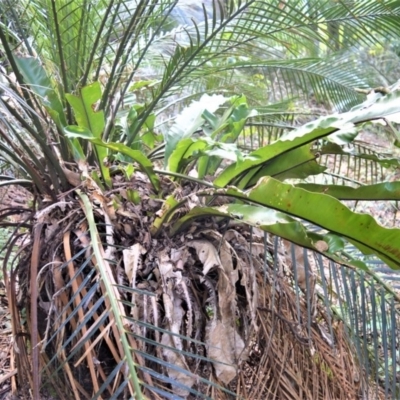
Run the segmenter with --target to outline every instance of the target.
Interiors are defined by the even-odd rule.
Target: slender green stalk
[[[110,76],[115,78],[116,80],[118,75],[122,72],[121,70],[117,71],[118,66],[121,62],[124,55],[126,46],[131,37],[134,32],[135,27],[142,16],[146,8],[146,1],[142,0],[136,5],[135,11],[125,31],[124,35],[121,40],[117,51],[114,58],[114,62],[111,69]],[[109,79],[103,93],[99,108],[103,109],[110,106],[109,98],[113,96],[112,87],[114,87],[113,79]],[[126,68],[122,65],[121,69]]]
[[[63,48],[63,43],[61,37],[59,22],[58,17],[58,13],[55,0],[51,0],[53,16],[54,20],[55,31],[57,42],[58,43],[57,47],[59,58],[59,66],[61,70],[61,77],[63,84],[63,88],[65,92],[68,92],[70,88],[69,87],[65,62]],[[74,123],[73,122],[72,113],[70,105],[68,103],[66,104],[67,110],[67,118],[70,124]]]
[[[86,68],[81,82],[84,87],[87,83],[87,81],[92,68],[92,64],[96,54],[100,40],[103,35],[103,30],[109,17],[110,12],[114,6],[114,0],[110,1],[106,11],[100,25],[88,59],[86,64]],[[113,18],[115,18],[117,14],[115,11]],[[98,78],[98,73],[94,79],[97,80]],[[99,68],[100,68],[102,64],[100,61]],[[104,45],[103,52],[106,48]],[[116,7],[119,8],[119,3]],[[113,22],[111,21],[111,27]],[[110,29],[109,33],[112,31]]]
[[[135,400],[144,400],[141,390],[140,383],[137,374],[134,361],[132,355],[132,349],[129,344],[123,322],[119,310],[117,301],[113,295],[114,288],[108,280],[104,264],[104,260],[100,250],[99,236],[94,218],[92,206],[87,195],[78,190],[77,192],[83,203],[86,216],[89,225],[89,229],[93,251],[101,276],[107,292],[109,295],[109,299],[118,329],[121,334],[121,340],[125,355],[126,360],[130,374],[130,378],[135,391]]]

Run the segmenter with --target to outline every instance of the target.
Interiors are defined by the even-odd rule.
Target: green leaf
[[[168,159],[168,170],[172,172],[183,172],[184,167],[186,167],[188,160],[197,152],[206,148],[207,144],[204,140],[200,139],[187,138],[180,141],[177,145],[174,151],[173,151]]]
[[[242,189],[255,184],[262,176],[271,176],[282,181],[286,179],[304,179],[311,175],[316,175],[325,171],[326,167],[321,166],[316,162],[314,153],[310,149],[310,145],[306,145],[283,154],[279,157],[272,160],[264,165],[259,169],[252,168],[240,181],[237,186]]]
[[[203,156],[199,158],[197,165],[198,173],[198,178],[203,179],[205,175],[213,176],[216,170],[221,163],[222,159],[234,161],[234,162],[238,161],[243,160],[243,156],[242,152],[235,143],[231,143],[215,142],[211,138],[207,138],[208,146],[202,150]]]
[[[214,184],[219,187],[223,187],[231,183],[237,179],[240,183],[241,176],[248,172],[255,167],[260,167],[285,153],[302,146],[319,138],[327,135],[338,129],[337,126],[340,126],[341,120],[332,116],[329,120],[317,120],[316,122],[310,123],[301,128],[295,130],[297,137],[290,138],[287,140],[281,139],[267,146],[261,148],[253,152],[247,157],[240,164],[236,163],[230,165],[215,179]],[[247,184],[247,181],[239,185]]]
[[[138,91],[141,89],[151,87],[155,85],[161,81],[158,80],[141,80],[134,82],[129,88],[129,92],[133,92]]]
[[[310,192],[292,185],[283,183],[270,177],[263,177],[253,189],[245,192],[235,188],[231,188],[224,190],[217,190],[216,194],[225,194],[242,200],[256,203],[288,214],[306,220],[348,240],[363,252],[367,254],[374,253],[392,268],[400,269],[400,253],[396,244],[400,242],[400,229],[388,229],[381,226],[369,215],[353,212],[338,200],[325,194]]]
[[[216,111],[228,99],[221,95],[216,95],[210,96],[206,94],[201,97],[199,101],[194,101],[179,114],[176,119],[174,124],[169,131],[165,133],[164,138],[166,144],[165,147],[165,165],[167,165],[170,156],[176,147],[180,140],[191,137],[205,122],[203,115],[205,110],[212,112]]]
[[[65,95],[67,99],[74,111],[76,120],[79,126],[87,128],[92,132],[93,137],[100,138],[103,132],[105,124],[104,111],[95,111],[96,104],[101,98],[102,95],[99,81],[92,84],[84,87],[80,89],[79,96],[68,94]]]
[[[127,189],[127,197],[129,201],[136,205],[138,205],[141,203],[141,199],[140,194],[137,190],[129,189]]]
[[[131,147],[138,150],[142,149],[141,142],[147,145],[151,148],[154,146],[155,135],[153,131],[156,117],[154,113],[152,113],[148,116],[143,124],[141,122],[141,116],[146,110],[147,105],[141,104],[134,104],[131,108],[126,119],[125,129],[126,137],[126,142],[127,146]],[[138,140],[138,136],[139,132],[138,129],[139,125],[143,125],[141,136]]]
[[[211,144],[211,148],[207,148],[202,152],[208,156],[212,157],[216,157],[220,159],[223,159],[235,161],[240,160],[243,156],[242,151],[237,147],[235,143],[223,143],[218,142]]]
[[[136,126],[138,122],[138,110],[143,109],[143,105],[134,105],[130,109],[126,118],[126,128],[125,130],[127,139],[126,142],[128,146],[131,146],[134,141],[135,141],[136,137],[137,134],[135,132]]]
[[[302,188],[310,192],[323,193],[341,200],[368,200],[372,201],[385,200],[394,200],[392,201],[400,200],[400,182],[387,182],[376,184],[363,186],[356,188],[340,185],[303,184],[297,184],[296,187]]]
[[[208,122],[211,128],[203,127],[204,135],[198,139],[187,138],[179,140],[168,161],[168,167],[171,172],[182,171],[185,166],[195,158],[198,158],[197,167],[198,176],[201,180],[205,175],[214,175],[223,158],[234,161],[239,161],[243,159],[242,153],[237,147],[235,143],[248,117],[254,114],[247,107],[246,98],[242,96],[230,99],[233,105],[226,111],[222,117],[218,117],[207,109],[202,113],[202,117]]]
[[[365,122],[369,120],[378,119],[383,117],[400,111],[400,92],[395,92],[379,99],[374,103],[363,107],[361,106],[349,112],[332,116],[325,116],[303,126],[290,132],[271,144],[267,146],[250,153],[249,158],[240,163],[234,163],[229,166],[215,179],[214,184],[219,187],[223,187],[242,177],[246,173],[253,168],[258,168],[269,161],[306,144],[329,135],[340,130],[347,131],[352,129],[353,124]]]
[[[353,142],[353,141],[357,136],[359,132],[356,128],[355,126],[350,126],[346,129],[341,129],[333,133],[327,137],[328,141],[337,145],[344,145]]]
[[[95,111],[96,104],[101,98],[101,89],[99,81],[84,87],[80,89],[79,96],[68,94],[65,95],[67,99],[74,111],[76,120],[79,127],[88,129],[94,138],[100,139],[104,130],[105,124],[104,111]],[[103,146],[95,146],[97,158],[105,184],[110,188],[112,183],[109,170],[104,163],[108,154],[107,149]]]
[[[92,143],[97,146],[101,146],[114,151],[119,152],[129,157],[139,164],[141,168],[148,176],[153,186],[157,192],[160,188],[159,180],[153,169],[153,165],[151,161],[140,151],[134,150],[123,144],[119,143],[108,143],[104,142],[99,138],[90,137],[90,131],[87,129],[74,126],[68,126],[65,130],[67,137],[72,138],[80,138],[88,140]]]
[[[70,125],[66,127],[65,127],[64,131],[66,132],[66,136],[69,138],[77,138],[90,139],[94,139],[92,132],[88,128],[83,126]]]
[[[128,164],[124,169],[124,172],[127,180],[130,180],[132,176],[134,173],[134,168],[132,164]]]
[[[198,178],[202,179],[208,171],[207,167],[209,162],[214,158],[219,160],[224,159],[235,161],[242,159],[242,153],[234,143],[224,143],[216,142],[209,137],[205,137],[198,139],[190,138],[181,140],[174,151],[169,158],[168,163],[168,170],[171,172],[176,172],[183,173],[187,165],[198,158],[197,168],[198,172]]]
[[[220,118],[213,116],[211,119],[211,113],[208,113],[208,120],[212,122],[212,127],[215,129],[209,133],[210,137],[218,143],[211,152],[209,151],[206,152],[207,156],[201,157],[198,163],[199,178],[209,175],[213,176],[219,167],[223,159],[227,159],[239,162],[243,160],[242,153],[234,145],[243,129],[248,118],[257,115],[256,110],[249,110],[246,97],[244,95],[240,96],[235,96],[230,99],[231,105]]]
[[[298,221],[283,213],[274,210],[252,205],[242,204],[230,204],[219,207],[196,207],[191,210],[175,224],[172,229],[172,234],[179,232],[192,220],[196,218],[208,216],[223,217],[228,217],[239,220],[244,223],[257,227],[265,231],[291,241],[304,247],[315,249],[312,240],[308,237],[308,233],[303,225]],[[322,234],[319,239],[323,240]]]
[[[328,244],[330,253],[335,253],[344,249],[346,243],[345,243],[344,239],[337,235],[329,233],[329,234],[324,235],[324,239]]]
[[[321,155],[332,154],[344,155],[353,157],[363,159],[374,161],[387,168],[391,166],[398,167],[400,166],[400,160],[396,158],[389,158],[385,156],[381,156],[377,154],[357,153],[355,149],[349,150],[344,149],[340,146],[334,143],[328,143],[322,147],[319,151]]]
[[[49,78],[39,59],[31,57],[26,58],[20,57],[15,57],[15,61],[23,76],[25,83],[28,84],[32,91],[38,95],[46,109],[52,117],[55,123],[61,128],[67,124],[62,103]]]
[[[142,152],[137,150],[133,150],[126,146],[122,144],[118,143],[106,143],[98,139],[91,141],[96,144],[121,153],[129,157],[140,165],[142,171],[146,173],[149,178],[151,183],[156,191],[160,191],[160,183],[158,177],[154,172],[152,163]]]
[[[215,217],[232,218],[242,223],[256,227],[266,232],[276,235],[300,246],[316,251],[341,264],[350,266],[365,270],[369,270],[363,262],[353,259],[346,254],[346,258],[343,258],[342,253],[346,243],[343,239],[336,235],[330,234],[323,235],[307,230],[301,222],[281,212],[263,207],[245,204],[228,204],[218,207],[195,207],[177,221],[171,228],[171,233],[176,234],[187,226],[194,219],[207,217],[211,216]],[[327,244],[328,248],[325,252],[318,243],[320,240]]]
[[[151,149],[153,149],[155,145],[155,141],[157,140],[157,135],[152,131],[147,131],[141,135],[141,140],[145,146],[146,146]]]
[[[203,113],[202,116],[210,125],[213,131],[218,128],[219,122],[219,118],[213,113],[212,113],[206,109]]]
[[[154,221],[150,229],[150,231],[153,237],[156,237],[165,223],[168,222],[168,218],[170,218],[173,214],[169,212],[176,207],[177,207],[179,203],[175,198],[175,197],[171,195],[166,198],[164,202],[160,213],[158,213],[157,217]]]

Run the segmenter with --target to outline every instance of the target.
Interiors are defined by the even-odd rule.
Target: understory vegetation
[[[400,268],[400,229],[396,228],[400,183],[397,179],[400,102],[398,57],[400,2],[311,0],[307,1],[207,0],[203,4],[186,0],[74,0],[63,2],[44,0],[0,1],[0,258],[5,289],[0,305],[6,304],[11,323],[8,354],[0,368],[0,394],[39,399],[380,399],[399,398],[399,296],[394,271]]]

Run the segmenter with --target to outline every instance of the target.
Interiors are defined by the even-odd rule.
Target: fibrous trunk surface
[[[94,184],[83,189],[91,201],[100,241],[100,250],[117,299],[141,380],[146,386],[144,391],[148,398],[164,398],[151,389],[155,387],[180,398],[201,398],[205,395],[217,399],[229,399],[235,396],[247,399],[354,399],[360,395],[364,379],[342,324],[333,320],[329,310],[318,300],[318,288],[310,270],[310,285],[296,285],[285,246],[255,229],[232,221],[204,218],[197,220],[176,235],[170,237],[167,225],[155,236],[151,234],[153,221],[163,213],[163,202],[156,198],[146,177],[137,172],[129,182],[116,174],[112,191],[103,194]],[[22,247],[18,265],[7,280],[10,290],[8,294],[9,303],[18,314],[26,313],[26,318],[14,320],[14,333],[18,335],[18,346],[25,349],[12,355],[19,372],[34,369],[34,356],[31,351],[32,330],[37,329],[42,388],[51,386],[59,398],[91,398],[124,357],[109,300],[110,295],[100,275],[94,251],[87,213],[80,198],[72,192],[59,199],[58,203],[42,207],[30,221],[31,228],[20,242]],[[164,193],[172,193],[179,199],[196,192],[198,188],[191,184],[180,186],[165,178],[162,183]],[[103,398],[111,397],[126,379],[122,367],[106,387]],[[18,372],[18,387],[27,394],[30,381],[29,373]],[[193,195],[187,207],[201,206],[201,200]],[[38,322],[32,320],[32,301],[37,303]],[[128,384],[120,396],[129,395],[132,389]],[[184,214],[186,210],[180,209],[173,218]],[[32,274],[32,266],[36,263],[37,273]],[[37,284],[37,296],[31,289]]]

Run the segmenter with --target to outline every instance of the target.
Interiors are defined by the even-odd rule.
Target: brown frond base
[[[333,337],[328,330],[328,311],[313,295],[312,312],[303,292],[296,291],[292,278],[274,267],[274,253],[270,243],[264,248],[264,236],[246,226],[212,218],[197,219],[183,232],[171,237],[166,225],[155,238],[150,233],[155,218],[160,216],[163,203],[151,190],[148,179],[137,173],[133,181],[126,183],[122,177],[114,176],[114,189],[105,195],[93,188],[88,190],[101,243],[97,249],[103,256],[102,262],[114,290],[108,291],[100,272],[86,213],[81,201],[73,192],[58,203],[38,212],[36,221],[44,226],[40,235],[25,241],[18,266],[10,274],[8,300],[17,316],[12,322],[14,331],[18,338],[18,347],[14,345],[7,362],[7,371],[17,371],[16,386],[33,385],[31,372],[37,367],[32,349],[32,333],[38,331],[38,340],[41,393],[47,393],[55,399],[90,399],[110,376],[114,376],[105,386],[102,398],[110,398],[120,389],[118,398],[131,398],[134,389],[127,382],[121,343],[122,333],[116,328],[116,318],[122,319],[137,367],[138,376],[145,387],[144,392],[148,399],[167,399],[154,388],[162,390],[175,398],[250,399],[305,399],[360,399],[368,384],[358,364],[342,324],[332,318]],[[183,197],[195,192],[197,188],[192,185],[177,186],[175,182],[162,179],[162,193]],[[120,308],[116,316],[110,305],[109,296],[116,296]],[[32,318],[32,301],[37,305],[37,319]],[[201,200],[192,196],[191,201],[200,205]],[[40,247],[37,253],[31,251],[35,243]],[[31,275],[36,262],[39,273]]]

